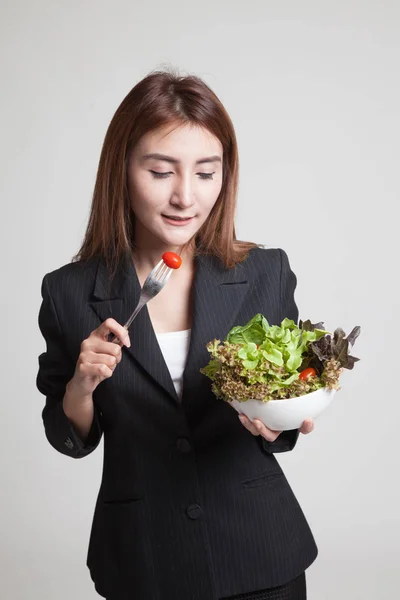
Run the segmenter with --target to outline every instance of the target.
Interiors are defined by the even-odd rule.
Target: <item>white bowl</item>
[[[252,422],[254,418],[260,419],[268,428],[277,431],[285,431],[300,428],[304,420],[308,418],[315,419],[323,412],[330,403],[337,390],[322,388],[313,392],[297,397],[279,400],[271,400],[267,402],[263,402],[259,400],[250,399],[244,402],[233,400],[230,403],[238,412],[246,415]]]

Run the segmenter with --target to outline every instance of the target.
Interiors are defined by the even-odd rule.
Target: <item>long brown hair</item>
[[[180,76],[170,71],[155,71],[143,79],[128,93],[116,111],[107,130],[100,157],[88,224],[81,248],[72,260],[86,261],[96,256],[104,256],[109,271],[114,273],[120,260],[134,249],[134,228],[135,216],[130,205],[127,184],[127,167],[129,154],[143,135],[150,131],[171,123],[184,124],[190,123],[207,129],[221,142],[223,149],[223,180],[220,194],[209,216],[195,236],[195,252],[201,254],[212,254],[220,258],[226,267],[230,268],[245,259],[249,250],[258,244],[236,240],[234,221],[238,184],[238,151],[234,127],[226,110],[218,98],[203,80],[196,76]]]

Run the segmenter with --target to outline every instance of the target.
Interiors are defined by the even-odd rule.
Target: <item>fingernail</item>
[[[131,347],[131,344],[129,336],[127,336],[125,342],[125,344],[128,346],[126,347]]]
[[[242,415],[240,414],[239,413],[238,417],[240,421],[243,425],[244,422],[244,419]]]
[[[260,422],[261,421],[254,421],[254,425],[256,426],[259,431],[260,431],[261,428],[262,430],[262,426]]]

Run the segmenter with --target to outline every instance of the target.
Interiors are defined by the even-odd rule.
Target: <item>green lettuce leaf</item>
[[[284,363],[282,353],[279,349],[278,346],[268,339],[266,339],[260,347],[260,352],[265,359],[274,364],[281,367]]]
[[[269,325],[266,319],[260,314],[258,314],[250,320],[246,325],[234,327],[228,334],[226,341],[235,344],[241,344],[254,343],[259,345],[264,341]]]

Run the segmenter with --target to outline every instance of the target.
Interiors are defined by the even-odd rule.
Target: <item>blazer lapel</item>
[[[121,264],[113,281],[110,280],[104,261],[100,259],[97,272],[94,290],[94,296],[98,299],[90,303],[102,322],[110,317],[114,318],[117,322],[123,325],[135,308],[139,300],[141,289],[134,265],[132,260],[127,257]],[[177,403],[178,397],[168,369],[158,343],[146,306],[144,306],[135,319],[130,328],[131,348],[124,347],[124,349],[168,394]]]
[[[245,265],[241,263],[229,270],[225,268],[219,260],[212,256],[205,255],[196,257],[196,269],[193,294],[193,324],[189,351],[184,374],[183,386],[184,392],[192,392],[198,388],[205,378],[198,370],[209,362],[210,356],[206,348],[208,342],[214,339],[224,340],[228,332],[235,324],[235,320],[249,287]],[[191,397],[193,393],[188,393],[187,400]]]

